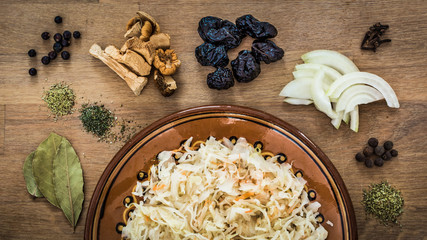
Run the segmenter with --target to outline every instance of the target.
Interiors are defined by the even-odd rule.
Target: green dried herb
[[[55,119],[61,116],[72,114],[74,110],[73,108],[75,104],[75,100],[76,96],[75,96],[73,91],[67,84],[63,83],[58,83],[51,86],[49,90],[44,92],[42,99],[46,102],[51,112],[55,115]]]
[[[80,110],[81,115],[79,117],[82,122],[84,129],[88,132],[92,133],[97,136],[101,139],[105,138],[110,130],[114,125],[115,118],[113,113],[102,105],[97,105],[97,103],[92,104],[84,104]]]
[[[389,182],[383,182],[376,184],[372,184],[369,188],[369,190],[364,190],[362,204],[364,205],[366,213],[373,215],[379,219],[382,224],[387,225],[390,223],[398,223],[397,219],[403,212],[404,199],[403,198],[400,191],[394,188],[387,183]]]

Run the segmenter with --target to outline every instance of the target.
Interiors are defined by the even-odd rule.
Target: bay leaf
[[[25,160],[23,168],[23,173],[26,184],[27,189],[30,194],[35,197],[43,197],[43,195],[39,189],[38,188],[34,178],[32,164],[33,166],[33,160],[35,153],[35,151],[34,151],[30,153]]]
[[[55,193],[53,179],[53,159],[57,156],[62,139],[62,137],[54,133],[51,133],[48,138],[43,141],[38,147],[35,152],[33,163],[33,173],[36,183],[38,187],[41,192],[50,203],[59,208],[59,205]]]
[[[84,199],[83,184],[84,186],[82,170],[79,159],[74,149],[69,141],[63,137],[59,146],[58,154],[54,157],[53,164],[53,180],[56,198],[60,207],[73,227],[75,227],[81,212]]]

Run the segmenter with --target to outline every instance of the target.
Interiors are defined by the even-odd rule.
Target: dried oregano
[[[65,115],[72,114],[74,110],[73,108],[75,104],[75,100],[76,96],[75,97],[74,92],[68,85],[64,83],[58,83],[51,86],[49,90],[45,91],[42,97],[42,99],[46,102],[48,107],[53,115],[55,115],[55,119]]]
[[[390,223],[398,223],[397,219],[403,212],[404,199],[403,198],[400,191],[390,186],[388,182],[380,182],[382,183],[374,184],[370,185],[369,190],[364,190],[362,203],[365,208],[366,213],[374,216],[379,219],[382,224],[387,225]]]

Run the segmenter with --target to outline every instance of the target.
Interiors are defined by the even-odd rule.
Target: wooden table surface
[[[270,113],[299,128],[327,154],[342,176],[352,199],[357,220],[359,239],[426,239],[427,201],[427,147],[426,127],[427,111],[427,1],[265,1],[250,0],[244,2],[228,0],[206,1],[165,1],[65,0],[47,1],[3,0],[0,4],[0,208],[0,239],[82,239],[88,206],[94,189],[101,174],[122,143],[109,144],[98,142],[96,138],[84,132],[76,113],[54,122],[41,98],[43,91],[61,80],[71,84],[77,95],[77,109],[83,103],[97,101],[114,110],[117,117],[132,120],[143,127],[169,114],[186,108],[210,104],[230,104],[250,107]],[[316,49],[329,49],[339,51],[350,57],[362,71],[372,72],[386,79],[396,92],[401,105],[400,109],[391,109],[382,101],[360,107],[360,130],[356,134],[344,125],[338,130],[333,128],[328,117],[311,106],[294,106],[283,103],[278,94],[283,86],[291,80],[294,66],[302,62],[299,57],[304,53]],[[197,25],[200,18],[211,15],[234,21],[238,17],[248,13],[275,25],[279,32],[274,41],[285,50],[285,57],[279,62],[261,66],[262,71],[258,78],[248,84],[238,83],[226,92],[207,88],[206,75],[215,69],[199,65],[194,56],[194,49],[203,42],[197,33]],[[179,88],[174,95],[168,98],[161,96],[152,78],[140,96],[135,96],[123,81],[112,71],[98,60],[89,55],[88,49],[94,42],[104,47],[111,43],[119,47],[123,44],[126,22],[139,10],[146,11],[156,18],[164,32],[171,36],[172,44],[183,64],[175,76]],[[62,212],[43,199],[34,199],[27,193],[22,172],[23,160],[51,132],[55,132],[69,139],[79,156],[84,173],[85,202],[75,233]],[[403,227],[384,227],[372,218],[366,218],[361,202],[363,189],[385,179],[402,191],[405,201],[405,211],[400,220]],[[369,137],[377,137],[381,141],[392,140],[400,155],[383,166],[369,169],[354,160],[355,153],[361,150]],[[71,57],[70,61],[56,60],[47,66],[41,65],[40,58],[49,51],[53,40],[43,41],[40,37],[41,32],[48,31],[52,34],[66,30],[81,30],[82,38],[73,42],[70,48]],[[360,42],[369,27],[377,21],[391,25],[385,36],[393,41],[381,46],[376,53],[360,50]],[[230,59],[234,59],[240,50],[250,48],[251,39],[246,37],[240,47],[229,52]],[[31,47],[39,51],[37,57],[31,60],[26,53]],[[52,19],[59,14],[65,19],[61,25],[56,25]],[[35,66],[39,71],[36,77],[29,76],[27,70]]]

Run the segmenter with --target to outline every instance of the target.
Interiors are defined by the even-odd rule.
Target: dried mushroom
[[[170,76],[165,76],[161,74],[158,70],[155,70],[154,73],[154,79],[156,82],[158,88],[163,96],[167,97],[172,95],[175,91],[177,88],[177,86],[175,80]]]
[[[149,75],[151,71],[151,67],[144,59],[144,58],[137,53],[129,49],[122,55],[119,49],[118,50],[115,46],[109,45],[105,50],[106,53],[111,57],[117,61],[124,64],[125,65],[131,70],[135,73],[140,76],[147,76]]]
[[[163,48],[161,49],[166,49],[170,48],[170,37],[168,34],[162,33],[157,33],[159,34],[155,34],[150,37],[150,41],[148,42],[151,42],[155,48],[156,49]]]
[[[155,34],[156,33],[160,33],[160,27],[156,20],[150,15],[147,13],[142,11],[138,11],[137,14],[140,20],[143,21],[149,21],[151,23],[153,30],[152,32]]]
[[[140,30],[140,39],[143,41],[147,41],[149,40],[153,30],[152,24],[148,21],[145,21]]]
[[[155,47],[150,43],[152,42],[145,42],[141,41],[141,39],[137,37],[134,37],[127,40],[120,50],[123,54],[124,53],[129,49],[134,51],[138,53],[144,57],[148,64],[152,65],[155,56],[156,50],[155,52]]]
[[[130,38],[135,36],[139,36],[141,32],[141,26],[142,28],[141,22],[137,22],[129,29],[128,29],[124,36],[126,38]]]
[[[134,93],[134,94],[138,96],[147,83],[149,78],[145,77],[139,77],[134,73],[118,62],[109,56],[103,51],[99,45],[93,44],[89,51],[92,56],[99,59],[111,69],[119,75],[128,85]]]
[[[178,58],[174,50],[172,49],[162,50],[164,49],[160,49],[156,50],[156,53],[153,64],[155,68],[159,70],[161,74],[166,75],[170,75],[174,74],[179,67],[181,63],[181,62]]]

